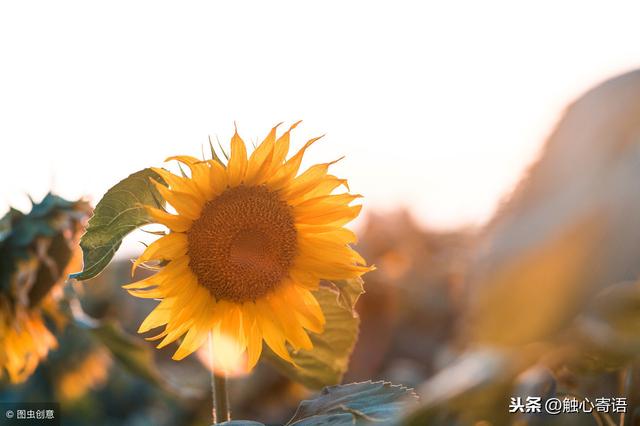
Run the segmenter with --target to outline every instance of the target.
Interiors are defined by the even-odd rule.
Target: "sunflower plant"
[[[84,254],[84,269],[72,276],[80,281],[95,277],[108,264],[125,236],[136,228],[153,223],[162,225],[164,230],[133,263],[132,272],[140,266],[155,272],[145,279],[123,285],[132,296],[159,301],[140,326],[139,333],[158,331],[148,339],[158,341],[158,348],[178,343],[173,360],[181,360],[208,343],[215,375],[212,379],[215,394],[214,421],[230,421],[225,387],[227,374],[239,369],[249,373],[262,357],[275,364],[284,374],[310,388],[328,386],[317,400],[303,402],[290,424],[319,424],[325,421],[347,424],[372,420],[391,422],[396,411],[412,400],[412,391],[382,382],[339,385],[357,337],[358,323],[355,302],[364,291],[361,276],[372,269],[353,247],[357,236],[345,226],[359,215],[362,206],[354,203],[362,196],[350,193],[347,181],[328,173],[335,161],[314,165],[299,173],[304,154],[320,137],[311,139],[289,157],[291,132],[299,122],[280,135],[276,125],[249,155],[245,143],[236,130],[230,142],[230,152],[217,153],[212,144],[210,159],[181,155],[166,159],[178,162],[180,173],[176,174],[164,168],[152,167],[134,173],[111,188],[97,205],[81,244]]]
[[[39,364],[58,344],[53,326],[63,328],[68,321],[58,304],[66,278],[80,263],[79,239],[83,224],[91,211],[87,202],[81,200],[72,203],[49,192],[40,203],[32,202],[32,210],[26,214],[12,208],[0,221],[0,379],[7,379],[12,383],[21,383],[31,376]]]

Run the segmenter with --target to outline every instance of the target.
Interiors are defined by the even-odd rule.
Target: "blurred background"
[[[199,155],[209,136],[227,144],[235,122],[246,141],[260,141],[275,122],[305,120],[293,135],[294,144],[327,132],[304,160],[309,164],[347,157],[335,166],[335,175],[348,178],[352,191],[364,194],[364,215],[353,225],[360,237],[359,250],[378,270],[365,276],[365,293],[358,302],[362,330],[344,381],[383,379],[415,387],[422,401],[405,423],[421,425],[553,424],[640,425],[634,410],[640,406],[640,291],[637,282],[640,262],[640,80],[640,28],[637,23],[640,7],[636,2],[538,2],[527,5],[505,3],[329,2],[318,3],[194,2],[179,5],[162,2],[28,2],[0,4],[0,134],[5,160],[0,168],[0,212],[11,206],[26,212],[50,191],[70,200],[86,197],[94,204],[118,179],[177,154]],[[66,326],[54,349],[26,383],[4,387],[0,400],[61,400],[66,425],[205,425],[209,410],[209,377],[196,355],[178,363],[169,360],[174,347],[148,353],[142,339],[131,340],[107,328],[96,334]],[[128,238],[110,267],[96,279],[72,287],[88,314],[133,334],[154,303],[129,297],[119,286],[130,281],[129,262],[153,236],[137,232]],[[282,424],[312,391],[289,381],[265,363],[252,376],[235,380],[232,399],[237,416]],[[509,399],[514,396],[627,397],[628,413],[555,416],[508,415]],[[151,355],[158,364],[157,371],[142,368]],[[101,350],[103,342],[121,352]]]
[[[247,141],[260,140],[275,122],[305,120],[294,137],[299,142],[326,132],[328,137],[308,153],[307,164],[347,156],[337,167],[366,198],[367,211],[390,210],[406,205],[421,225],[450,228],[465,224],[481,224],[490,217],[499,199],[512,188],[527,165],[531,163],[567,104],[596,83],[640,65],[639,29],[635,18],[640,11],[637,2],[542,1],[524,6],[505,1],[465,2],[328,2],[305,4],[297,2],[190,2],[186,6],[160,1],[120,2],[98,5],[79,1],[45,2],[31,1],[0,4],[0,53],[4,65],[0,73],[0,138],[12,157],[0,170],[0,209],[29,207],[26,192],[38,200],[51,188],[71,199],[89,195],[96,201],[118,178],[178,153],[198,155],[209,134],[226,143],[232,134],[234,120]]]

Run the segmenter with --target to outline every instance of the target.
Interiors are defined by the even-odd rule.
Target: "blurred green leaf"
[[[309,333],[314,348],[309,351],[304,350],[294,351],[290,349],[291,356],[297,365],[295,367],[267,349],[265,355],[283,374],[309,388],[318,389],[324,386],[340,383],[344,374],[347,370],[350,356],[357,339],[359,328],[359,319],[353,308],[344,306],[341,294],[327,287],[322,287],[313,293],[321,307],[326,319],[325,329],[322,334]]]
[[[8,213],[0,219],[0,244],[11,234],[11,230],[13,225],[13,221],[16,215],[21,213],[14,209],[10,209]]]
[[[65,228],[69,220],[81,220],[87,214],[88,204],[83,201],[69,201],[49,192],[40,203],[35,203],[32,199],[32,209],[28,214],[24,214],[13,208],[6,214],[0,222],[0,241],[8,237],[13,248],[30,246],[38,236],[52,237],[59,233],[61,228]]]
[[[39,204],[32,201],[32,210],[26,215],[13,208],[0,220],[0,288],[32,307],[38,305],[53,286],[64,278],[63,274],[73,254],[70,236],[75,234],[77,227],[88,215],[91,207],[84,201],[68,201],[49,192]]]
[[[165,183],[159,175],[150,169],[144,169],[131,175],[108,190],[96,207],[93,215],[89,222],[87,230],[81,240],[80,245],[83,251],[84,266],[83,271],[71,275],[71,277],[80,280],[85,280],[96,276],[105,268],[116,252],[125,236],[140,226],[150,223],[150,219],[143,205],[153,205],[161,208],[164,203],[160,195],[150,182],[150,177],[161,183]]]
[[[292,419],[288,422],[286,426],[334,425],[332,426],[362,425],[374,423],[387,425],[394,424],[404,410],[417,402],[417,396],[411,389],[386,382],[373,382],[369,381],[329,387],[325,388],[317,399],[302,401]]]
[[[61,279],[66,280],[63,274],[66,266],[72,258],[73,252],[66,237],[59,233],[45,243],[42,239],[36,241],[39,263],[34,281],[28,293],[28,298],[30,306],[34,306],[40,303],[46,296],[54,285]]]
[[[57,230],[51,226],[50,221],[46,218],[32,218],[29,214],[23,218],[25,219],[14,224],[12,231],[11,230],[10,244],[15,247],[26,247],[31,245],[37,237],[52,237],[56,235]]]
[[[69,201],[59,196],[53,194],[49,192],[42,200],[40,203],[35,203],[32,201],[33,206],[31,211],[28,215],[32,218],[41,218],[51,215],[49,214],[58,210],[72,210],[76,203],[77,202]]]
[[[105,323],[89,329],[90,332],[103,344],[110,350],[116,360],[131,373],[163,388],[165,384],[160,375],[155,364],[151,348],[145,345],[144,342],[128,334],[116,323]],[[86,328],[86,323],[80,325]]]

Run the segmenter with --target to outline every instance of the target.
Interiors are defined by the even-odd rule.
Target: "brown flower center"
[[[193,224],[188,233],[188,255],[190,259],[189,265],[201,285],[205,286],[215,298],[237,302],[242,302],[259,298],[276,288],[287,274],[293,262],[297,246],[297,235],[291,208],[274,193],[261,186],[250,187],[238,186],[227,190],[214,199],[206,203],[200,216]]]

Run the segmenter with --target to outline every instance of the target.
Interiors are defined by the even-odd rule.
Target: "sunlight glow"
[[[443,228],[483,223],[533,159],[565,106],[587,89],[605,79],[640,65],[639,3],[534,2],[525,6],[511,2],[341,2],[304,3],[294,2],[194,2],[178,6],[169,2],[41,2],[5,2],[0,5],[0,94],[0,140],[6,154],[0,173],[1,188],[0,209],[28,207],[27,193],[39,200],[50,188],[69,199],[86,195],[97,201],[108,188],[135,170],[162,163],[165,157],[185,152],[198,156],[209,135],[228,141],[235,121],[247,142],[261,140],[263,130],[280,121],[305,120],[293,136],[294,148],[312,136],[328,135],[309,152],[306,164],[333,160],[336,152],[347,157],[336,166],[336,175],[348,170],[352,189],[367,196],[365,212],[407,206],[422,224]]]

